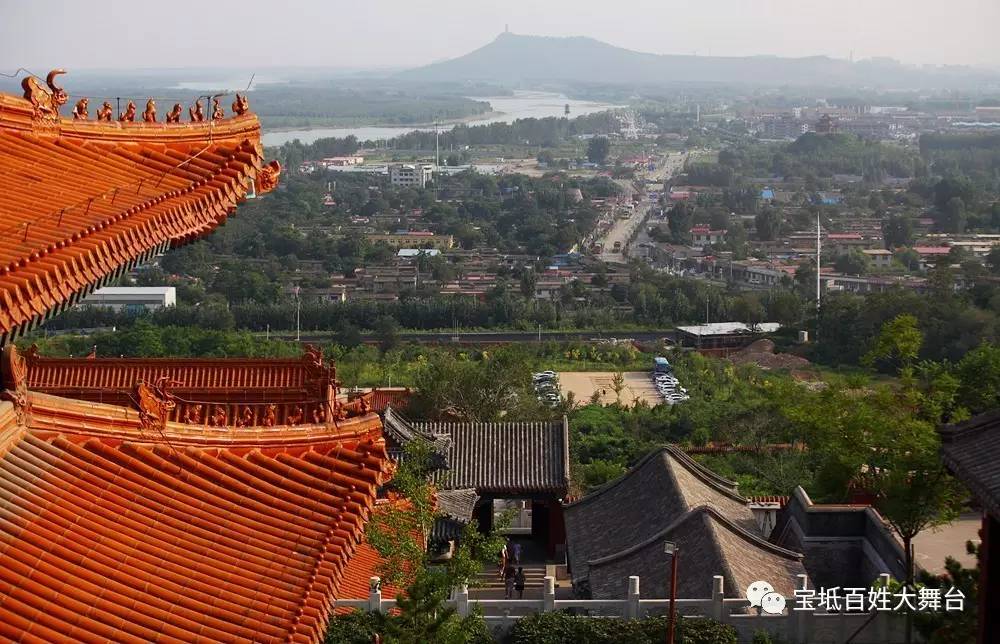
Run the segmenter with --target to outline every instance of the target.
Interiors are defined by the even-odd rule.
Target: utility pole
[[[439,129],[437,121],[435,121],[435,168],[440,167],[439,150]]]
[[[299,295],[300,291],[300,287],[296,285],[294,293],[295,293],[296,303],[296,342],[300,342],[300,299]]]
[[[817,212],[816,245],[816,329],[814,337],[814,341],[818,339],[818,334],[821,299],[821,280],[820,273],[821,251],[821,233],[820,214]]]
[[[670,556],[671,560],[670,585],[670,600],[669,602],[667,644],[674,644],[675,640],[676,604],[677,575],[678,567],[679,549],[677,544],[668,541],[664,543],[664,553]]]

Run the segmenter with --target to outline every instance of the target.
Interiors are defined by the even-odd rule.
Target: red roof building
[[[99,112],[109,120],[92,120],[83,98],[74,109],[75,118],[60,117],[58,109],[67,100],[65,92],[54,84],[54,72],[47,88],[34,77],[25,78],[25,98],[0,94],[0,344],[10,341],[131,267],[169,248],[203,236],[222,224],[246,194],[261,194],[275,187],[281,167],[275,162],[264,165],[259,123],[243,97],[236,97],[234,117],[205,118],[199,105],[193,122],[163,122],[151,100],[147,105],[147,121],[136,122],[135,106],[130,120],[113,120],[109,103]],[[181,112],[179,103],[167,118]]]
[[[334,368],[313,348],[300,358],[279,360],[44,358],[32,350],[22,355],[10,342],[130,268],[164,250],[212,232],[245,199],[274,189],[281,167],[263,162],[259,122],[239,95],[229,118],[216,100],[207,118],[200,103],[190,108],[190,122],[180,123],[181,105],[158,117],[152,100],[140,118],[131,100],[118,120],[106,102],[92,120],[86,99],[78,100],[71,119],[58,114],[68,98],[51,73],[46,80],[24,79],[24,98],[0,94],[0,345],[0,530],[0,640],[24,642],[320,642],[338,596],[368,582],[370,553],[363,544],[364,526],[391,471],[379,420],[365,401],[339,402]]]

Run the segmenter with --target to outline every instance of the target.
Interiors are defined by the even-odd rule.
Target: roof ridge
[[[661,530],[642,541],[632,545],[618,552],[587,561],[587,567],[605,564],[632,554],[647,547],[664,537],[684,523],[695,517],[707,514],[739,537],[760,548],[787,559],[801,560],[803,555],[772,543],[754,534],[732,521],[711,504],[704,503],[690,509]]]
[[[970,435],[985,431],[994,427],[1000,425],[1000,409],[982,413],[960,422],[943,425],[939,428],[939,432],[942,438],[942,442],[952,442],[958,439],[964,438]]]
[[[734,483],[716,474],[688,456],[678,447],[674,445],[666,445],[647,454],[621,476],[607,483],[580,499],[564,505],[564,509],[580,505],[599,496],[623,483],[655,457],[665,453],[673,457],[676,462],[690,472],[704,484],[732,499],[745,504],[747,499],[725,485]]]
[[[129,441],[140,443],[170,443],[178,445],[233,447],[266,447],[274,445],[303,446],[370,436],[374,432],[382,439],[381,422],[377,414],[373,412],[330,423],[318,424],[285,425],[269,427],[221,428],[170,421],[159,431],[152,432],[142,429],[139,410],[104,403],[83,401],[28,390],[28,398],[37,427],[32,427],[36,431]],[[100,426],[85,421],[96,416],[103,421],[112,421]],[[59,421],[50,423],[37,423],[42,419]]]
[[[719,475],[713,471],[689,456],[685,451],[675,445],[667,445],[665,449],[681,464],[694,474],[700,478],[707,484],[732,496],[736,499],[746,503],[747,499],[735,491],[737,487],[737,483]]]
[[[169,123],[162,121],[148,123],[143,121],[127,122],[115,121],[107,122],[63,117],[41,120],[34,118],[34,108],[28,99],[0,91],[0,126],[16,131],[87,140],[114,142],[196,143],[244,137],[248,134],[259,134],[261,127],[259,119],[252,113],[231,116],[220,120],[207,118],[199,122]]]

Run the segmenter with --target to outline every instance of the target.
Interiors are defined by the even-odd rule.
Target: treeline
[[[786,178],[828,178],[836,174],[859,175],[872,182],[877,182],[886,177],[911,177],[926,172],[918,154],[903,147],[863,139],[850,134],[822,135],[810,132],[787,144],[779,144],[744,141],[720,151],[717,165],[697,170],[715,182],[707,185],[730,186],[730,182],[755,177],[777,176]]]
[[[440,133],[440,143],[442,147],[456,147],[482,145],[535,145],[545,147],[555,146],[574,136],[588,134],[605,134],[616,131],[617,125],[609,112],[599,112],[570,119],[554,117],[518,119],[511,123],[502,122],[479,125],[459,124],[449,131]],[[435,133],[431,131],[415,131],[392,139],[389,146],[401,149],[429,150],[435,147]]]
[[[413,330],[516,328],[531,330],[541,325],[545,328],[573,327],[587,329],[632,323],[629,316],[597,306],[563,306],[557,302],[539,301],[508,294],[485,301],[470,297],[442,296],[423,298],[408,298],[398,301],[355,300],[342,303],[303,303],[299,311],[301,328],[305,331],[338,331],[346,323],[364,331],[376,331],[379,320],[387,317],[396,320],[402,328]],[[291,300],[282,303],[196,306],[182,305],[150,312],[115,311],[105,307],[86,307],[70,310],[46,323],[45,329],[52,331],[117,327],[128,328],[140,322],[147,322],[151,325],[259,331],[293,331],[296,323],[296,305]]]
[[[343,87],[320,87],[298,86],[291,92],[287,86],[262,85],[255,88],[251,98],[253,110],[267,127],[306,127],[320,125],[344,125],[363,124],[404,125],[429,123],[435,120],[458,119],[489,112],[489,102],[470,99],[457,94],[414,89]]]
[[[1000,133],[931,133],[920,136],[920,148],[922,156],[930,162],[935,173],[944,176],[966,177],[981,190],[989,191],[995,194],[1000,190]]]

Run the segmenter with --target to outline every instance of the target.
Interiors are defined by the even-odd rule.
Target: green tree
[[[625,388],[625,379],[623,371],[616,371],[613,375],[611,385],[616,397],[617,404],[621,404],[621,396]]]
[[[880,363],[888,363],[901,372],[910,368],[917,357],[923,344],[924,337],[919,328],[917,318],[910,314],[901,314],[883,324],[873,347],[862,359],[862,363],[870,367]]]
[[[535,295],[535,290],[538,279],[536,274],[533,269],[526,268],[521,272],[520,283],[520,289],[523,296],[527,298],[533,298]]]
[[[834,262],[834,267],[838,272],[849,275],[864,275],[868,269],[868,260],[863,254],[855,250],[838,255]]]
[[[598,136],[590,139],[587,148],[587,158],[592,163],[604,165],[610,151],[610,143],[607,137]]]
[[[431,468],[430,448],[411,442],[390,484],[401,500],[383,505],[374,512],[366,530],[366,539],[383,559],[379,572],[386,583],[406,589],[397,598],[397,613],[392,615],[371,615],[376,624],[372,630],[379,633],[387,644],[483,644],[493,641],[479,614],[462,617],[446,602],[452,590],[468,583],[482,570],[484,563],[496,561],[504,540],[495,532],[486,536],[480,533],[473,522],[467,525],[452,556],[444,562],[433,565],[425,544],[437,515],[434,489],[426,481]],[[337,628],[336,617],[330,624],[330,630]]]
[[[342,320],[337,328],[335,339],[338,344],[346,348],[352,348],[361,344],[363,340],[362,334],[357,327],[346,320]]]
[[[951,588],[957,588],[964,597],[964,611],[935,611],[919,612],[914,616],[916,629],[929,644],[965,644],[975,640],[978,630],[978,601],[981,558],[980,546],[967,541],[966,548],[968,554],[975,555],[978,564],[971,568],[966,568],[957,560],[948,556],[945,561],[945,575],[937,575],[921,571],[917,581],[922,587],[940,588],[942,595]]]
[[[761,210],[755,217],[755,224],[757,239],[764,241],[772,241],[778,237],[782,224],[782,218],[780,212],[772,207],[768,206]]]
[[[959,383],[956,402],[974,414],[981,413],[1000,406],[1000,347],[989,343],[985,343],[965,354],[957,364],[955,370]]]
[[[912,219],[906,215],[898,214],[892,214],[885,221],[883,225],[883,238],[885,247],[889,250],[893,250],[897,248],[912,245],[914,237]]]
[[[384,354],[396,348],[400,344],[399,333],[399,325],[395,318],[387,315],[379,318],[376,324],[375,332],[378,340],[380,349]]]
[[[912,436],[898,435],[889,439],[888,444],[875,447],[887,451],[886,466],[874,476],[875,505],[890,526],[896,531],[903,543],[908,584],[912,585],[914,575],[911,548],[913,538],[923,530],[947,523],[956,518],[964,498],[961,488],[945,471],[938,453],[939,444],[933,426],[928,423],[915,427]]]
[[[959,197],[954,197],[947,201],[945,205],[942,209],[942,215],[939,221],[940,227],[946,232],[959,234],[965,231],[967,219],[966,206],[964,201]]]
[[[797,292],[805,299],[815,301],[816,287],[816,266],[814,260],[803,260],[796,269],[794,280]]]
[[[693,218],[693,211],[691,206],[685,201],[678,201],[668,212],[668,224],[672,242],[685,244],[690,242],[692,238],[690,231],[692,226]]]

